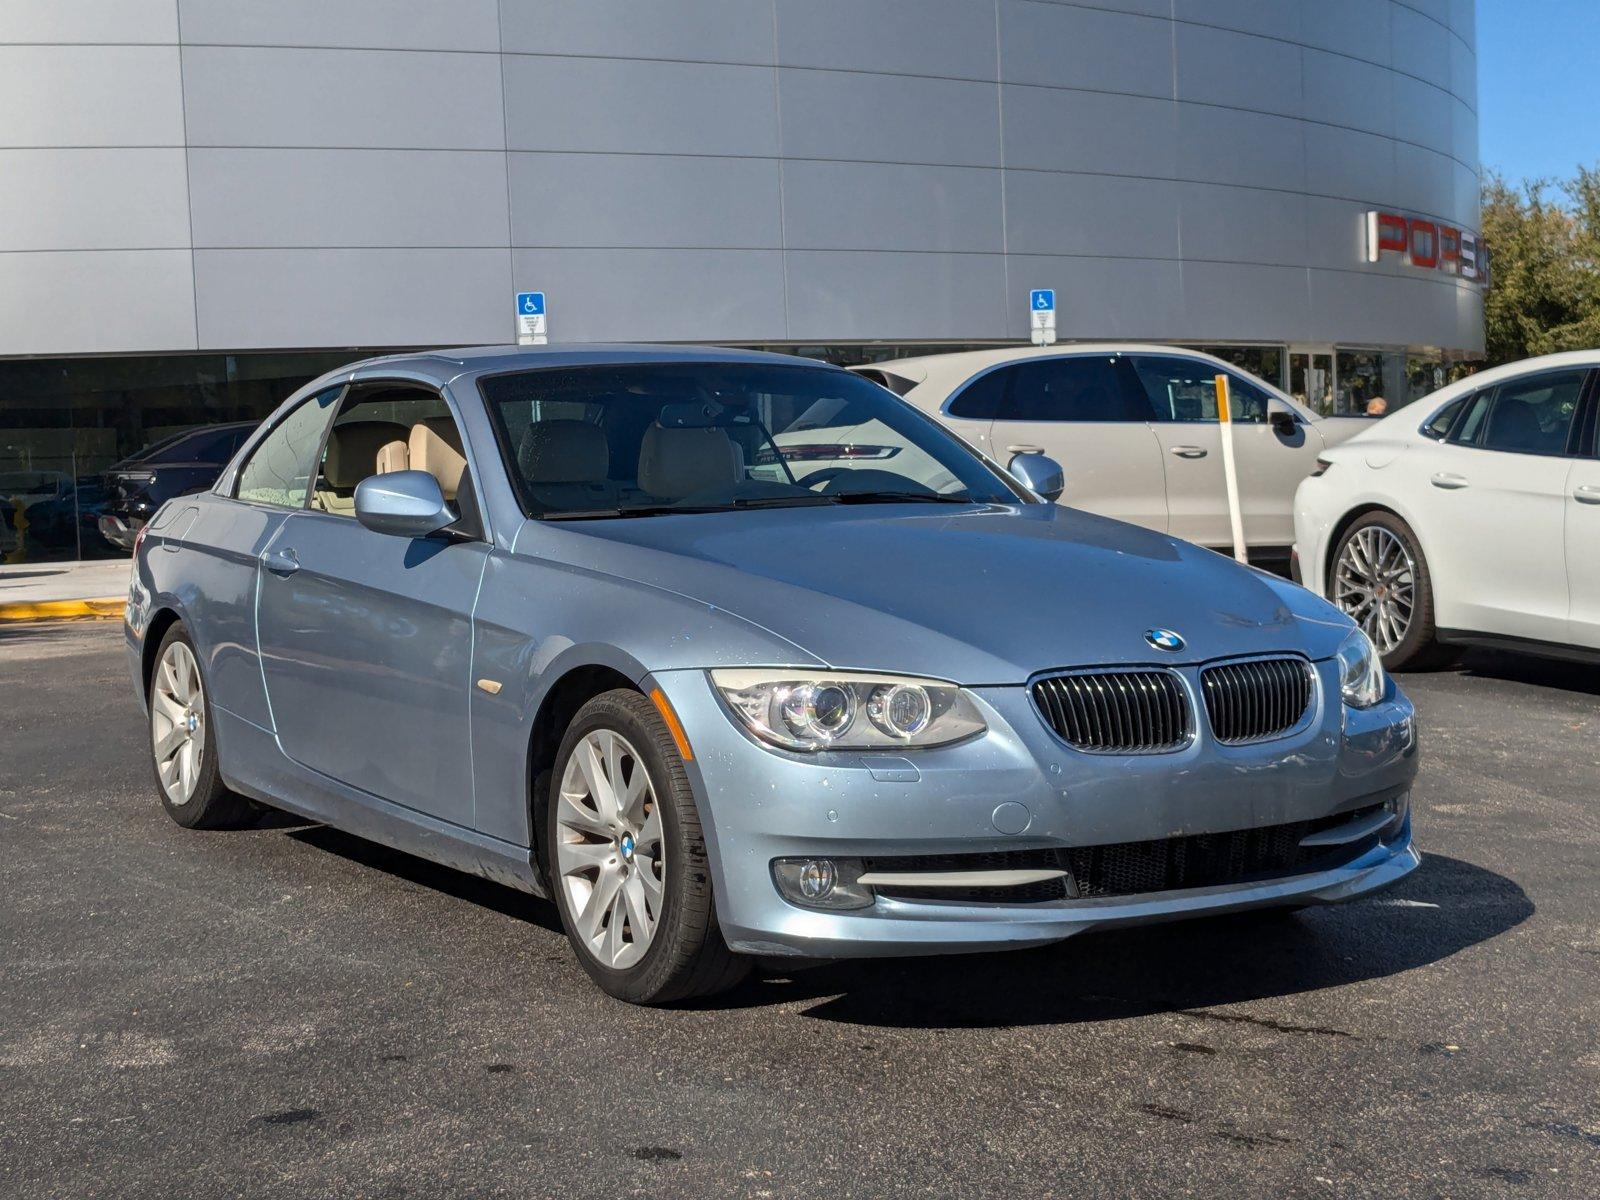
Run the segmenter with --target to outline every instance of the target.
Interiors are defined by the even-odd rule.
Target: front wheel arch
[[[573,667],[551,684],[541,699],[530,730],[525,779],[529,824],[530,851],[541,876],[548,886],[549,864],[542,834],[548,790],[547,782],[567,729],[580,709],[592,699],[609,691],[620,689],[640,691],[635,681],[613,667],[592,663]]]

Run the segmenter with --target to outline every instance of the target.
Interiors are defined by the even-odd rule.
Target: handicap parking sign
[[[1055,293],[1053,289],[1031,289],[1029,303],[1032,341],[1036,344],[1043,345],[1053,344],[1056,339],[1056,324]]]
[[[538,345],[547,343],[546,302],[544,292],[518,292],[516,298],[517,344],[522,345]]]

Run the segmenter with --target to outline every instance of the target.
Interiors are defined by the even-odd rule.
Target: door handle
[[[1588,504],[1600,504],[1600,486],[1594,485],[1579,485],[1572,494],[1577,501]]]
[[[263,557],[263,564],[266,569],[275,574],[285,576],[293,574],[301,568],[295,552],[291,547],[270,552]]]
[[[1468,487],[1468,480],[1463,476],[1454,473],[1442,472],[1431,476],[1430,482],[1436,487],[1447,490],[1456,490]]]
[[[1045,452],[1043,447],[1031,444],[1013,444],[1007,446],[1007,452],[1013,454],[1044,454]]]
[[[1179,445],[1171,447],[1169,452],[1175,456],[1187,459],[1199,459],[1207,456],[1208,451],[1203,447],[1188,445]]]

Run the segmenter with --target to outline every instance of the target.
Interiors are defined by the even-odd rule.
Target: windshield
[[[1020,503],[1025,497],[959,440],[880,387],[846,372],[816,367],[734,363],[674,364],[607,365],[539,370],[487,377],[479,381],[526,509],[533,516],[554,519],[855,503]]]

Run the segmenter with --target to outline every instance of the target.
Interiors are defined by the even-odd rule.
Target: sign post
[[[1030,293],[1031,341],[1036,345],[1050,345],[1056,342],[1056,325],[1055,294],[1053,289],[1033,289]]]
[[[545,297],[543,292],[516,293],[517,345],[542,345],[548,343]]]
[[[1215,391],[1219,423],[1226,492],[1235,560],[1243,564],[1248,564],[1244,537],[1235,457],[1230,398],[1227,375],[1219,373],[1215,377]]]

